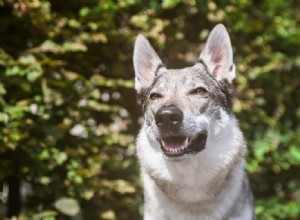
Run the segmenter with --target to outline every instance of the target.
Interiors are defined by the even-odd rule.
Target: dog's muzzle
[[[207,136],[207,132],[202,131],[195,136],[197,137],[190,137],[182,133],[183,113],[179,108],[174,105],[169,105],[171,106],[166,106],[159,109],[155,116],[155,121],[160,131],[161,138],[159,141],[161,145],[161,148],[166,158],[172,160],[181,160],[193,155],[197,154],[205,148]]]

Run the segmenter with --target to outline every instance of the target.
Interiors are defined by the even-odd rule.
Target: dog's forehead
[[[154,87],[155,88],[159,90],[168,88],[169,90],[172,89],[176,89],[176,90],[199,86],[213,84],[212,79],[208,74],[206,68],[202,65],[193,65],[195,66],[178,69],[167,69],[158,76]]]

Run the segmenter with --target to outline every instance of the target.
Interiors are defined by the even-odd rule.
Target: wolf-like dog
[[[198,59],[193,66],[181,69],[167,69],[146,38],[140,35],[136,39],[133,56],[135,75],[135,88],[141,103],[144,115],[144,122],[137,139],[137,153],[140,164],[144,187],[144,220],[251,220],[255,219],[253,208],[253,198],[247,176],[244,170],[244,156],[246,147],[244,139],[232,110],[233,100],[233,93],[232,82],[235,77],[235,68],[231,43],[227,30],[223,25],[219,24],[211,31],[203,50]]]

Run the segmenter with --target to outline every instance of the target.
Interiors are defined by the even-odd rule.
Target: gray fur
[[[145,197],[144,220],[190,219],[213,220],[250,220],[255,218],[253,211],[253,198],[247,176],[244,170],[244,155],[246,148],[243,137],[232,111],[232,102],[233,96],[232,81],[235,76],[231,45],[227,31],[223,25],[217,25],[210,34],[204,49],[195,65],[181,69],[168,69],[163,66],[161,61],[147,40],[140,35],[137,39],[134,52],[134,64],[136,76],[136,88],[144,111],[144,123],[137,139],[137,152],[141,167],[141,171],[144,183],[144,193]],[[158,124],[156,117],[163,107],[165,110],[169,106],[173,106],[184,115],[179,121],[175,121],[174,126],[164,127]]]

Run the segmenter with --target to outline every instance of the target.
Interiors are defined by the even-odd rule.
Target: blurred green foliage
[[[77,0],[0,0],[0,185],[6,184],[10,178],[32,187],[25,195],[19,219],[64,219],[75,214],[84,219],[141,219],[142,197],[137,164],[134,154],[134,139],[139,127],[140,111],[136,104],[133,82],[132,53],[135,38],[138,33],[143,33],[163,56],[167,66],[174,68],[190,65],[195,61],[211,28],[220,22],[226,25],[231,36],[237,68],[236,91],[237,98],[234,108],[248,142],[247,168],[256,198],[256,212],[259,219],[267,220],[288,219],[295,220],[300,218],[300,28],[300,3],[296,0],[269,0],[265,1],[235,0],[202,1],[198,0],[153,0],[149,1],[139,0]],[[0,195],[0,212],[8,207],[4,191]]]

